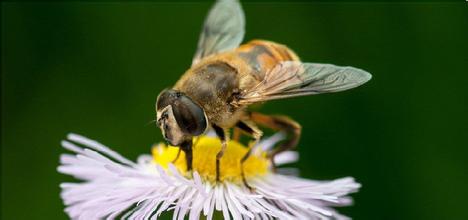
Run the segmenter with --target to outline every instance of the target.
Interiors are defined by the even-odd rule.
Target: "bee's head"
[[[164,137],[171,145],[176,146],[180,145],[185,141],[189,141],[194,136],[200,135],[207,129],[207,119],[204,110],[188,96],[181,92],[174,90],[164,90],[159,95],[156,103],[157,119],[157,124],[160,128]]]

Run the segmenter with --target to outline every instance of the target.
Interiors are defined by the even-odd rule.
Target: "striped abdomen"
[[[258,80],[262,80],[266,72],[271,69],[279,63],[283,61],[299,61],[298,56],[290,49],[286,46],[269,41],[259,40],[254,40],[242,45],[236,49],[236,52],[241,59],[248,65],[251,67],[251,74]]]

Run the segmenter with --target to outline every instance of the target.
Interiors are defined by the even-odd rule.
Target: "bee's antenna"
[[[154,124],[156,121],[156,119],[154,119],[150,121],[144,126],[149,126],[150,124]]]

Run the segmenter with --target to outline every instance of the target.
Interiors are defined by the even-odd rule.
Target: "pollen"
[[[221,150],[221,142],[218,138],[205,136],[197,137],[193,142],[193,170],[199,173],[202,178],[212,182],[216,181],[216,154]],[[239,142],[230,140],[223,156],[220,160],[220,181],[240,182],[242,181],[241,170],[241,158],[247,153],[248,148]],[[188,175],[186,164],[185,155],[183,151],[181,151],[179,157],[177,159],[179,148],[162,144],[159,144],[153,147],[152,152],[154,162],[166,169],[170,163],[173,163],[181,173]],[[243,163],[244,174],[247,179],[252,177],[265,175],[268,171],[269,165],[269,161],[266,157],[266,152],[262,152],[253,154]]]

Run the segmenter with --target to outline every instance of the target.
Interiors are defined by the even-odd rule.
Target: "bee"
[[[342,67],[329,64],[302,62],[296,54],[286,46],[274,42],[263,40],[253,40],[240,46],[245,32],[245,21],[244,14],[239,2],[235,0],[218,0],[213,7],[205,20],[198,44],[197,50],[192,61],[192,65],[171,89],[167,89],[161,92],[156,100],[157,123],[166,141],[173,146],[179,146],[179,154],[182,150],[186,155],[187,170],[192,170],[192,139],[204,133],[209,129],[213,129],[221,141],[222,145],[216,156],[216,176],[219,181],[220,161],[227,146],[230,131],[233,127],[236,134],[240,132],[251,137],[254,141],[248,146],[249,150],[241,160],[241,164],[249,157],[252,147],[261,138],[263,133],[257,126],[285,132],[288,136],[285,141],[268,153],[274,168],[274,158],[277,153],[296,147],[301,134],[301,125],[286,116],[274,116],[248,111],[247,106],[272,100],[302,96],[343,91],[359,86],[371,79],[371,74],[363,70],[352,67]]]

